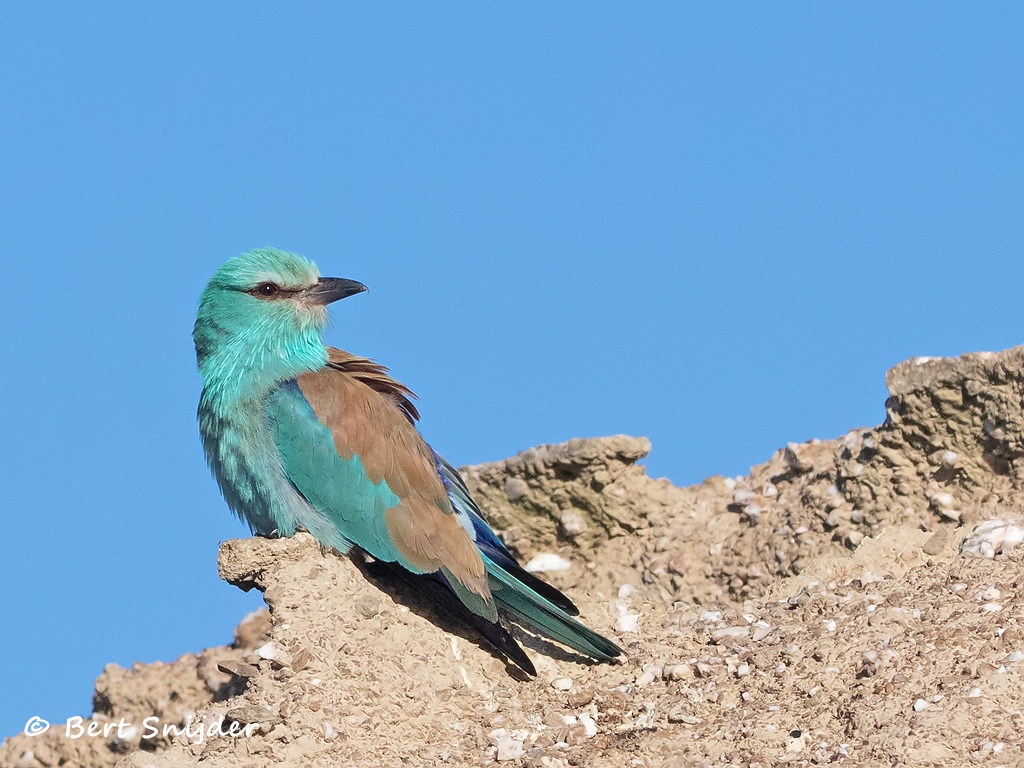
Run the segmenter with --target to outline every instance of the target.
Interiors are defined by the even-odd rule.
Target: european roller
[[[257,534],[273,538],[306,530],[325,547],[344,553],[356,546],[397,572],[419,575],[409,581],[436,582],[463,604],[472,622],[505,657],[530,674],[537,674],[529,658],[503,625],[499,614],[542,636],[552,639],[598,661],[614,661],[622,652],[618,646],[573,618],[579,611],[561,592],[523,569],[484,520],[459,472],[428,445],[415,427],[419,416],[410,389],[390,377],[386,367],[322,343],[328,304],[367,290],[354,280],[321,277],[316,265],[300,256],[274,249],[258,249],[228,260],[215,274],[202,294],[193,334],[199,368],[204,382],[197,416],[207,459],[229,507]]]

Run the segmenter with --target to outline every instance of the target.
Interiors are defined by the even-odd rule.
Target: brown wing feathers
[[[420,414],[412,401],[416,398],[415,394],[406,386],[390,377],[388,368],[369,359],[359,357],[335,348],[328,347],[329,358],[328,367],[344,372],[354,377],[374,390],[392,399],[403,412],[408,420],[413,423],[419,420]]]
[[[298,377],[297,383],[319,420],[331,429],[337,453],[346,459],[358,454],[369,478],[376,483],[384,480],[402,503],[386,512],[385,523],[395,545],[414,567],[428,574],[443,568],[472,592],[490,603],[487,574],[479,552],[453,512],[430,450],[413,425],[420,415],[411,401],[415,397],[408,388],[388,376],[386,368],[366,359],[329,347],[329,362],[326,368]]]

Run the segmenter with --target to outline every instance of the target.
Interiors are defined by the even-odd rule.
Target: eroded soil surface
[[[311,538],[233,540],[220,547],[220,575],[229,582],[263,591],[269,610],[243,620],[233,644],[164,663],[106,668],[97,682],[91,723],[141,722],[151,716],[192,730],[153,738],[137,728],[108,737],[69,739],[56,727],[40,737],[14,736],[0,746],[0,766],[354,766],[515,765],[526,766],[1019,765],[1021,752],[1024,657],[1024,549],[1011,546],[1024,538],[1024,348],[945,359],[913,359],[888,372],[887,423],[830,440],[788,445],[742,478],[713,477],[687,489],[647,477],[639,461],[650,449],[647,439],[619,436],[537,447],[502,462],[465,468],[464,474],[485,512],[524,562],[548,552],[572,564],[546,576],[578,602],[587,623],[615,638],[629,653],[622,665],[592,665],[560,648],[521,636],[540,673],[532,681],[509,669],[467,630],[398,585],[383,583],[363,563],[322,551]],[[248,727],[249,736],[197,735],[198,725]]]

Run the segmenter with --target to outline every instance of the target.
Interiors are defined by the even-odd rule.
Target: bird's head
[[[364,285],[353,280],[321,277],[315,264],[301,256],[275,249],[268,248],[253,250],[231,259],[221,266],[203,291],[193,333],[199,369],[204,379],[204,389],[221,397],[235,398],[258,394],[277,382],[323,366],[328,357],[320,335],[327,321],[326,304],[366,290]]]

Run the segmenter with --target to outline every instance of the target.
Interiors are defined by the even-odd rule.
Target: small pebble
[[[922,549],[924,553],[931,556],[935,556],[940,554],[946,549],[948,536],[945,528],[939,528],[925,543]]]
[[[687,664],[678,664],[672,668],[669,674],[671,679],[675,681],[678,681],[690,678],[693,674],[691,667]]]
[[[530,560],[524,567],[527,572],[534,573],[544,573],[570,570],[573,564],[568,560],[554,553],[539,553]]]
[[[998,600],[1002,595],[1001,591],[994,586],[991,586],[980,594],[980,600],[991,601]]]
[[[686,703],[679,703],[669,711],[667,717],[668,721],[674,723],[684,723],[692,725],[700,724],[702,722],[701,718],[692,715],[686,714]]]
[[[647,665],[636,681],[636,685],[639,687],[644,687],[651,684],[656,680],[661,678],[662,674],[662,668],[654,665]]]
[[[752,502],[756,496],[752,491],[745,489],[736,489],[733,494],[733,503],[739,505],[745,505]]]
[[[526,482],[519,478],[507,478],[505,486],[506,497],[510,503],[515,503],[529,494],[529,487]]]
[[[582,691],[576,691],[569,694],[567,701],[570,707],[577,708],[583,707],[593,701],[595,695],[593,689],[587,689]]]
[[[271,661],[276,664],[283,665],[289,665],[291,660],[288,654],[273,642],[268,642],[253,652],[259,657]]]
[[[272,642],[268,642],[255,650],[255,653],[258,657],[269,660],[276,658],[278,654],[277,646]]]
[[[1011,518],[1007,519],[993,518],[978,525],[963,541],[960,546],[961,554],[979,557],[990,558],[1019,544],[1024,542],[1024,518]]]
[[[566,677],[562,677],[556,679],[551,682],[551,686],[557,690],[562,691],[567,691],[571,689],[573,685],[573,679]]]
[[[228,659],[218,663],[218,669],[224,672],[238,677],[249,678],[258,676],[259,672],[258,668],[249,664]]]
[[[711,632],[711,636],[714,640],[719,641],[735,638],[746,638],[749,634],[749,628],[745,626],[740,627],[728,627],[715,630]]]
[[[370,619],[378,615],[381,611],[380,601],[372,595],[365,595],[356,601],[356,608],[360,615],[367,619]]]
[[[496,744],[501,740],[509,737],[509,730],[503,727],[499,727],[491,731],[488,735],[489,740],[492,744]]]
[[[582,516],[573,510],[565,510],[560,517],[560,522],[563,533],[570,538],[577,536],[586,531],[587,527],[586,522]]]
[[[496,760],[500,762],[514,760],[524,756],[525,752],[522,741],[506,737],[497,742]]]
[[[630,610],[621,600],[617,605],[619,616],[616,622],[615,627],[616,631],[626,633],[638,633],[639,629],[638,622],[639,618],[639,614]]]
[[[584,734],[586,738],[591,738],[597,734],[598,730],[596,723],[589,713],[581,712],[579,715],[579,720],[584,729]]]

